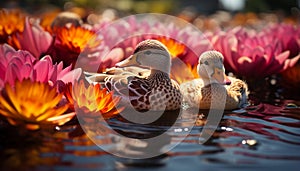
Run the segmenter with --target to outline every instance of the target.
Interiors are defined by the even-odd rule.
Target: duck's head
[[[117,67],[137,66],[150,68],[152,70],[161,71],[169,74],[170,73],[171,63],[171,57],[166,47],[160,42],[156,40],[148,39],[147,40],[140,42],[136,47],[133,54],[128,58],[116,64]]]
[[[223,56],[220,52],[216,51],[207,51],[203,53],[202,53],[199,59],[197,69],[199,76],[203,79],[206,84],[212,83],[216,83],[225,85],[229,85],[231,82],[225,73],[225,68],[223,64],[224,57]]]

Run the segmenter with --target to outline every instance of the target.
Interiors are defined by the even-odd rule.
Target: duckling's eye
[[[145,51],[144,54],[149,55],[153,52],[150,51]]]
[[[206,65],[209,65],[208,61],[204,61],[205,66]]]
[[[222,58],[220,59],[221,63],[223,63],[223,59]]]

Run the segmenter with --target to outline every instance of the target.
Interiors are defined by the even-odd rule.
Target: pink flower
[[[142,35],[146,33],[150,34],[151,32],[151,25],[147,22],[149,21],[143,21],[145,20],[139,22],[135,16],[130,16],[123,19],[118,20],[115,22],[107,23],[102,26],[103,27],[98,27],[94,28],[94,30],[102,39],[105,44],[110,48],[117,47],[115,46],[133,37],[137,37]],[[138,42],[135,44],[133,41],[131,46],[135,46]]]
[[[175,20],[174,22],[166,23],[158,23],[156,27],[153,28],[155,33],[155,34],[160,35],[155,38],[159,40],[161,36],[162,37],[168,37],[175,40],[179,43],[183,44],[187,47],[185,52],[178,55],[177,57],[187,63],[191,65],[197,65],[199,56],[204,52],[208,50],[213,50],[212,46],[210,42],[206,37],[206,35],[191,25],[189,25],[183,21],[179,21],[177,24]]]
[[[93,65],[93,70],[95,73],[94,64],[98,63],[99,67],[98,72],[102,71],[108,67],[113,67],[118,62],[128,57],[133,53],[134,49],[138,43],[146,39],[153,39],[162,40],[172,54],[176,54],[176,57],[185,62],[194,65],[198,63],[198,58],[202,52],[212,49],[212,47],[209,41],[205,36],[192,26],[184,22],[185,21],[178,22],[178,19],[173,21],[172,18],[167,18],[166,22],[161,21],[158,14],[158,18],[151,16],[150,18],[137,16],[130,16],[127,18],[110,23],[104,23],[101,28],[98,24],[94,29],[94,30],[102,41],[101,47],[93,53],[88,53],[91,58],[85,62],[92,61],[90,64],[82,62],[84,58],[77,58],[83,63],[79,66],[89,66]],[[173,44],[181,48],[174,48]],[[182,49],[182,44],[185,47]]]
[[[30,52],[35,58],[39,58],[47,51],[51,44],[53,40],[52,36],[48,32],[43,30],[43,28],[36,22],[38,21],[33,21],[31,24],[29,18],[26,18],[24,31],[21,33],[16,33],[16,35],[12,36],[10,40],[10,44],[15,46],[17,49],[26,50]]]
[[[85,71],[92,72],[101,72],[110,67],[115,66],[116,63],[122,61],[120,60],[124,59],[124,54],[123,49],[119,48],[114,48],[110,49],[106,44],[102,43],[99,46],[91,48],[85,48],[79,55],[75,63],[74,67],[77,68],[81,68]]]
[[[10,46],[6,44],[0,46],[0,88],[3,88],[4,84],[7,82],[11,84],[12,85],[14,85],[14,83],[17,78],[22,79],[20,78],[20,74],[16,74],[16,72],[20,73],[24,76],[25,76],[29,77],[28,72],[33,64],[33,61],[35,61],[35,59],[29,52],[25,51],[16,51]]]
[[[263,31],[259,32],[254,30],[246,29],[241,27],[237,27],[233,29],[226,32],[222,31],[211,37],[211,40],[215,49],[219,51],[223,54],[225,59],[224,63],[227,70],[232,71],[237,75],[242,76],[254,78],[261,78],[284,71],[286,69],[295,65],[298,60],[300,56],[293,57],[292,59],[288,59],[290,55],[289,51],[284,49],[283,44],[281,40],[275,36],[269,34],[265,34]]]
[[[16,51],[10,46],[6,44],[0,46],[0,89],[3,88],[4,84],[8,82],[11,86],[15,85],[16,80],[22,81],[23,79],[28,78],[32,80],[32,81],[36,81],[45,83],[49,83],[51,85],[57,85],[58,81],[65,83],[69,82],[73,82],[79,78],[81,74],[81,69],[71,70],[71,66],[67,67],[63,69],[63,63],[56,64],[52,65],[52,60],[50,56],[44,56],[41,60],[36,59],[33,55],[26,51],[20,50]]]
[[[300,28],[297,26],[289,24],[281,23],[279,24],[277,24],[271,25],[265,28],[263,31],[264,34],[268,34],[271,37],[276,37],[282,42],[283,50],[289,50],[290,52],[290,57],[293,57],[298,55],[300,51]]]
[[[129,17],[128,20],[123,20],[116,22],[109,23],[105,23],[100,26],[98,25],[94,27],[92,31],[96,32],[97,38],[99,40],[101,40],[101,44],[99,46],[92,48],[85,48],[79,55],[75,65],[75,68],[79,67],[86,71],[91,72],[101,72],[108,68],[115,66],[115,64],[128,57],[133,53],[134,48],[138,43],[144,39],[140,38],[140,32],[147,32],[148,29],[150,29],[147,23],[142,24],[138,24],[134,17]],[[134,39],[131,39],[133,35]]]

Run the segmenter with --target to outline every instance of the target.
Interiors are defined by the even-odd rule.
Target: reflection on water
[[[133,142],[127,141],[124,146],[118,146],[117,141],[122,141],[122,139],[117,139],[112,136],[103,136],[108,133],[103,129],[96,129],[100,132],[93,141],[88,138],[86,134],[77,123],[57,128],[57,130],[46,133],[36,132],[29,136],[25,133],[23,135],[15,130],[7,129],[5,123],[0,123],[0,130],[1,170],[17,169],[20,170],[143,170],[144,167],[152,167],[156,170],[234,170],[245,169],[249,170],[268,169],[278,169],[283,167],[291,169],[297,169],[300,159],[300,107],[300,101],[278,101],[276,105],[264,103],[260,103],[250,106],[246,110],[226,111],[217,129],[211,137],[204,143],[201,142],[200,134],[207,121],[207,111],[199,111],[199,113],[189,113],[180,116],[173,129],[168,129],[169,127],[162,124],[142,126],[144,125],[135,125],[120,119],[114,119],[109,121],[110,126],[116,131],[133,136],[156,134],[163,132],[167,132],[168,138],[156,147],[151,147],[151,151],[160,150],[184,140],[170,151],[158,156],[147,159],[127,159],[111,155],[97,146],[95,143],[104,145],[106,147],[139,156],[138,150],[147,146],[143,139]],[[189,132],[185,138],[184,132]]]

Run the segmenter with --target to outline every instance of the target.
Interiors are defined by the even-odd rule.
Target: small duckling
[[[249,93],[247,84],[243,81],[239,79],[232,77],[228,77],[225,73],[225,69],[223,63],[224,57],[220,52],[214,51],[208,51],[201,54],[199,59],[197,67],[197,71],[200,77],[199,79],[195,79],[191,81],[181,84],[180,87],[184,100],[190,107],[196,107],[200,109],[208,109],[212,108],[230,110],[238,108],[242,108],[248,105],[247,98]]]

